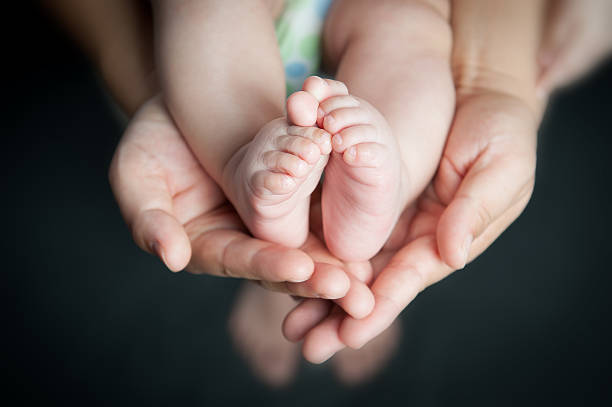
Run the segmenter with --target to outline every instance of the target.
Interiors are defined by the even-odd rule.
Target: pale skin
[[[307,228],[310,196],[326,164],[321,203],[323,235],[327,246],[335,256],[345,260],[366,260],[380,250],[404,206],[418,196],[433,176],[452,117],[454,94],[450,69],[450,30],[447,5],[443,2],[388,2],[375,5],[367,2],[337,1],[333,6],[324,35],[326,57],[331,67],[344,82],[309,78],[304,84],[303,91],[292,95],[287,102],[287,118],[273,119],[258,132],[254,139],[238,149],[217,173],[222,186],[227,174],[232,175],[224,191],[254,234],[267,240],[293,241],[286,231],[297,232],[292,236],[300,243]],[[253,330],[253,317],[241,318],[257,307],[269,317],[271,307],[288,311],[292,304],[260,290],[248,289],[240,298],[251,298],[248,306],[242,307],[240,302],[230,325],[235,338],[244,337],[245,322]],[[161,74],[161,79],[169,82],[166,94],[172,110],[172,94],[180,105],[185,92],[174,87],[182,84],[192,92],[197,81],[176,67],[180,56],[164,55],[179,80],[178,85],[172,80],[173,73]],[[349,294],[336,302],[358,318],[363,317],[372,310],[371,294],[358,301],[356,279],[369,273],[347,273],[353,281]],[[189,26],[187,18],[199,25],[198,12],[203,3],[187,4],[175,21],[160,23],[161,36],[175,24],[182,30]],[[173,114],[180,127],[182,116],[194,128],[220,118],[221,111],[217,106],[212,119],[194,111],[182,114],[182,107],[174,107]],[[213,72],[225,74],[230,70],[231,78],[224,80],[215,79],[205,92],[197,92],[194,98],[217,94],[216,85],[231,86],[241,67],[232,65]],[[269,44],[263,42],[247,43],[249,49],[259,49],[257,59],[248,65],[247,82],[252,80],[253,64],[264,64],[257,72],[275,73],[274,67],[261,60]],[[234,125],[236,114],[244,124],[251,113],[239,114],[240,103],[231,102],[227,121]],[[250,344],[245,356],[263,376],[262,362],[252,358],[262,346]],[[262,87],[261,101],[250,101],[246,106],[264,106],[273,96],[270,87]],[[189,142],[195,143],[194,152],[212,153],[214,139],[205,140],[208,145],[200,150],[201,139],[196,137]],[[161,53],[184,48],[173,43],[176,39],[161,40]],[[272,339],[268,344],[281,353],[285,350],[290,361],[290,350]],[[244,142],[222,138],[230,151]],[[397,29],[391,31],[379,22],[394,19]],[[383,355],[391,351],[390,342],[386,340],[377,354]],[[363,312],[346,307],[347,300],[351,304],[364,304]],[[267,58],[279,58],[275,42]],[[214,45],[198,44],[195,49],[215,50]],[[217,3],[211,2],[206,10],[209,19]],[[395,51],[404,43],[414,44],[401,53]],[[267,381],[278,383],[277,375],[270,374]],[[160,12],[174,13],[175,2],[171,7]],[[272,15],[264,22],[270,31]],[[208,77],[206,67],[197,77]],[[216,128],[211,134],[218,137],[222,133]],[[297,124],[309,129],[305,131],[289,124]],[[194,105],[181,105],[186,109],[197,109]],[[239,349],[245,347],[245,341],[238,341]],[[387,74],[381,77],[377,74],[383,68]],[[209,125],[197,134],[207,134]],[[284,371],[280,366],[267,371]],[[191,56],[196,50],[192,50],[182,51]],[[207,169],[206,158],[199,158]],[[358,92],[349,96],[348,88]],[[195,105],[208,106],[204,100]],[[255,99],[257,91],[248,94]],[[259,328],[266,330],[263,320]],[[269,361],[265,365],[280,365]],[[368,100],[378,102],[375,107]],[[240,24],[247,27],[255,23]]]
[[[453,89],[449,66],[450,50],[450,29],[447,22],[433,28],[428,35],[418,34],[437,22],[438,4],[392,1],[378,3],[338,0],[333,6],[324,38],[327,57],[340,82],[313,78],[305,82],[303,91],[292,95],[287,102],[287,118],[283,117],[283,70],[273,30],[273,16],[270,8],[260,2],[240,3],[183,0],[154,2],[160,72],[165,99],[176,122],[204,168],[222,188],[251,232],[257,237],[292,247],[300,247],[307,237],[309,199],[325,167],[322,201],[324,239],[334,256],[349,261],[365,261],[378,252],[388,237],[404,206],[421,192],[434,172],[452,115]],[[436,109],[437,121],[421,123],[422,111]],[[407,41],[419,44],[405,48],[405,53],[395,51]],[[389,19],[395,19],[394,30],[387,29]],[[376,75],[385,67],[386,76]],[[412,102],[419,96],[421,104]]]
[[[453,65],[457,82],[458,107],[444,157],[463,171],[455,175],[443,161],[433,183],[419,199],[419,207],[405,212],[396,227],[393,237],[373,262],[375,270],[406,282],[406,286],[387,291],[396,306],[386,308],[381,304],[360,329],[363,334],[356,345],[360,345],[380,332],[418,292],[485,250],[521,212],[531,193],[535,164],[535,124],[538,118],[529,106],[539,104],[528,92],[514,92],[515,89],[529,89],[530,78],[513,77],[512,72],[497,71],[493,63],[495,51],[504,49],[477,30],[462,30],[461,21],[469,21],[472,27],[479,22],[468,20],[470,12],[475,17],[479,15],[473,2],[459,2],[453,7],[456,11],[465,6],[463,17],[453,19],[454,36],[463,46],[453,48]],[[213,180],[197,164],[181,170],[183,155],[176,152],[189,151],[170,117],[149,105],[135,119],[118,148],[111,172],[111,182],[124,216],[141,248],[159,256],[171,270],[179,270],[189,262],[188,270],[264,281],[267,287],[287,292],[286,280],[297,276],[289,271],[297,267],[314,281],[313,262],[303,252],[265,243],[248,236],[232,208],[222,203],[223,199]],[[144,69],[133,81],[120,81],[121,75],[105,75],[112,89],[122,89],[114,94],[127,111],[135,111],[145,99],[133,100],[124,96],[134,94],[133,89],[147,89],[150,72]],[[166,212],[163,202],[172,201],[176,192],[187,191],[197,183],[201,189],[219,192],[202,196],[203,200],[191,200]],[[311,340],[303,352],[310,361],[319,361],[335,350],[323,347],[317,349],[317,342]],[[152,44],[148,41],[122,41],[135,46],[134,50],[126,53],[123,62],[142,57],[140,50],[150,48]],[[436,223],[454,205],[459,208],[453,217],[448,217],[446,231],[451,230],[454,222],[461,232],[454,238]],[[198,234],[186,233],[190,226],[177,221],[188,213],[197,214]],[[468,253],[456,247],[467,230],[473,231],[475,237]],[[306,307],[314,327],[330,307],[322,300],[316,300],[323,312],[317,313]],[[455,205],[466,200],[454,198],[463,187],[475,201],[474,205]],[[171,190],[167,180],[186,177],[195,181],[183,184],[179,190]],[[148,191],[147,181],[156,179],[161,187]],[[139,123],[147,127],[140,138],[134,135]],[[378,277],[372,290],[384,293]],[[158,210],[163,222],[147,215]],[[507,180],[514,180],[508,188],[498,189]],[[222,256],[231,245],[234,256]],[[137,60],[128,66],[148,66]],[[142,195],[142,199],[131,202],[128,197]],[[438,252],[438,243],[451,249]],[[149,154],[133,154],[129,152],[141,149]],[[150,156],[157,157],[155,166],[150,165]],[[292,338],[298,337],[300,329],[294,329]],[[152,241],[159,242],[155,249],[148,245]],[[477,155],[490,145],[487,154]],[[301,333],[309,331],[307,326],[301,328]],[[489,68],[480,61],[493,64]],[[82,29],[93,29],[90,24]],[[337,336],[339,331],[328,331]]]
[[[371,288],[376,300],[375,308],[368,317],[358,320],[348,317],[341,312],[329,312],[331,305],[319,300],[305,300],[285,319],[284,332],[290,340],[303,340],[303,353],[307,359],[319,363],[325,361],[346,346],[357,349],[384,331],[419,292],[443,278],[482,252],[520,213],[528,202],[534,183],[536,134],[541,106],[536,94],[537,63],[536,56],[542,13],[542,3],[529,1],[513,2],[498,1],[486,2],[473,0],[457,2],[452,21],[454,35],[453,68],[457,90],[457,111],[436,177],[419,200],[416,208],[407,208],[387,246],[372,261],[374,267]]]

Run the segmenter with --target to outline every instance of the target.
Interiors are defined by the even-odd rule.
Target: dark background
[[[322,406],[369,404],[450,405],[584,404],[597,405],[612,402],[612,360],[610,238],[610,163],[612,99],[612,66],[610,62],[581,84],[556,95],[541,129],[536,191],[526,211],[494,245],[475,262],[420,295],[403,313],[404,333],[401,349],[386,371],[370,384],[348,389],[337,382],[328,367],[303,364],[296,383],[284,391],[270,391],[249,374],[248,368],[232,349],[225,325],[238,282],[166,271],[157,260],[141,252],[133,244],[112,197],[105,172],[122,131],[89,64],[61,31],[34,7],[14,15],[3,29],[4,48],[2,105],[3,141],[1,166],[3,214],[7,221],[1,237],[5,283],[3,291],[9,310],[2,338],[5,397],[17,396],[21,404],[152,405],[224,403],[230,405],[257,403]]]

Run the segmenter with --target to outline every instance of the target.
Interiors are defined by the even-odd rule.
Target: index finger
[[[339,329],[338,336],[348,347],[359,348],[377,336],[390,326],[397,317],[422,290],[448,276],[453,270],[439,256],[435,237],[430,235],[421,237],[413,241],[397,252],[375,281],[371,288],[375,298],[375,307],[371,314],[365,318],[357,320],[350,317],[345,318]],[[518,202],[491,224],[486,229],[474,242],[470,250],[469,259],[473,259],[481,253],[509,226],[522,210],[524,203]]]
[[[301,282],[307,280],[314,271],[314,264],[311,258],[303,252],[299,250],[264,241],[251,237],[241,230],[229,229],[219,229],[209,224],[210,230],[203,232],[192,241],[192,258],[188,268],[190,272],[198,274],[204,273],[224,277],[231,277],[274,282]]]

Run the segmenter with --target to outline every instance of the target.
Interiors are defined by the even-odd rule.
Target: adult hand
[[[537,119],[536,114],[517,98],[497,92],[476,92],[459,96],[456,114],[438,171],[432,183],[415,205],[406,209],[387,245],[372,261],[376,275],[371,287],[375,300],[374,311],[364,319],[356,319],[348,316],[336,308],[330,312],[332,304],[321,300],[305,300],[287,316],[284,326],[284,336],[293,341],[304,339],[303,354],[312,363],[321,363],[346,346],[359,348],[386,329],[419,292],[460,268],[487,248],[520,214],[528,202],[534,185]]]
[[[284,326],[285,336],[291,340],[304,339],[303,354],[311,362],[322,362],[346,345],[358,349],[385,329],[420,291],[440,280],[485,250],[522,211],[530,198],[534,183],[536,152],[536,136],[541,102],[535,99],[536,57],[543,1],[521,0],[510,2],[503,0],[452,0],[451,24],[453,32],[453,51],[451,60],[457,97],[455,116],[436,176],[414,206],[405,211],[387,245],[372,261],[376,274],[371,287],[375,297],[375,308],[368,317],[358,320],[347,316],[319,300],[306,300],[287,316]]]
[[[550,3],[548,19],[544,32],[544,37],[539,52],[540,71],[538,81],[539,90],[544,96],[556,88],[566,85],[586,74],[612,51],[612,3],[608,0],[558,0]]]
[[[352,315],[359,317],[367,314],[373,306],[373,299],[367,287],[344,269],[356,270],[367,265],[345,265],[333,257],[313,234],[300,251],[253,238],[249,235],[232,206],[228,203],[220,189],[198,163],[171,119],[160,97],[156,97],[145,103],[133,118],[116,150],[109,173],[111,185],[122,213],[139,247],[148,252],[159,256],[170,270],[177,271],[186,267],[191,273],[244,278],[258,281],[267,288],[304,297],[343,298],[337,302]]]

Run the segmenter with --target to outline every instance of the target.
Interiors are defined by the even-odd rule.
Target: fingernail
[[[462,252],[464,261],[463,262],[463,267],[460,268],[464,268],[468,260],[469,254],[469,253],[473,239],[472,235],[468,235],[464,240],[462,247]]]
[[[168,265],[164,251],[159,243],[160,242],[155,241],[150,245],[151,249],[152,252],[159,257],[167,268],[170,269]]]

